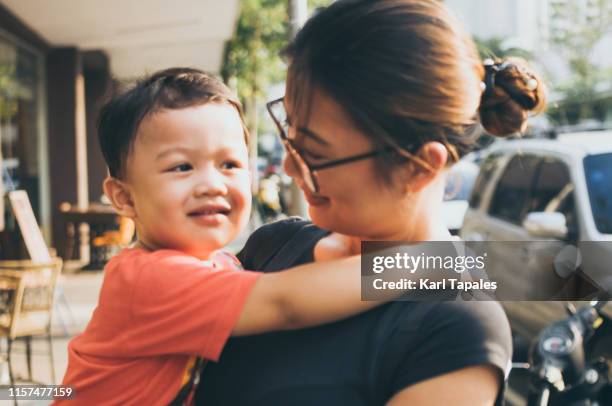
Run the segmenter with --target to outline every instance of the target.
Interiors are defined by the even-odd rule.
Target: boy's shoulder
[[[241,269],[238,260],[232,255],[228,253],[215,253],[210,260],[202,260],[177,250],[166,249],[153,251],[149,251],[139,248],[129,248],[124,250],[110,260],[104,270],[103,291],[118,294],[135,295],[139,297],[151,295],[155,296],[164,295],[168,290],[169,286],[184,287],[199,285],[211,280],[210,278],[219,271],[236,271]]]
[[[110,260],[104,268],[104,278],[103,287],[110,289],[131,290],[130,286],[139,286],[146,285],[153,283],[157,280],[162,283],[164,279],[172,278],[171,274],[177,274],[187,266],[193,268],[195,264],[188,255],[178,251],[168,250],[149,251],[139,248],[126,248],[110,259]]]
[[[179,251],[168,249],[150,251],[140,248],[135,247],[133,248],[126,248],[110,259],[105,268],[128,267],[137,267],[147,265],[157,262],[161,262],[169,260],[190,263],[198,259]]]
[[[127,248],[111,259],[105,268],[105,272],[115,269],[132,269],[136,270],[144,268],[158,270],[174,270],[185,268],[237,269],[242,268],[238,259],[233,255],[227,252],[222,251],[218,251],[211,255],[210,260],[203,260],[180,251],[171,249],[164,249],[152,251],[148,251],[141,248]]]

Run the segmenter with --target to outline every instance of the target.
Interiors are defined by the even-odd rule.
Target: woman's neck
[[[376,236],[360,236],[359,238],[363,241],[408,241],[412,242],[427,241],[445,241],[450,240],[453,238],[451,234],[444,224],[440,224],[436,221],[429,224],[424,224],[420,226],[413,227],[408,230],[404,229],[397,230],[384,235]]]
[[[368,235],[360,237],[361,240],[400,241],[408,241],[412,242],[425,241],[447,241],[453,238],[448,229],[443,219],[442,212],[442,198],[443,188],[439,190],[432,187],[432,190],[422,194],[422,198],[407,205],[403,213],[398,213],[389,223],[386,229],[382,230],[379,235]]]

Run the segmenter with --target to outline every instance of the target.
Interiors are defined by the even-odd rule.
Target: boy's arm
[[[360,255],[334,261],[313,263],[292,268],[286,271],[261,275],[249,294],[237,323],[232,332],[233,336],[254,334],[277,330],[302,328],[334,321],[368,310],[383,303],[371,301],[361,301],[361,286]]]

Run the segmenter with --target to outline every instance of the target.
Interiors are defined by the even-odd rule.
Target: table
[[[82,209],[69,205],[61,205],[60,210],[66,231],[66,242],[64,254],[64,260],[73,260],[75,248],[79,240],[79,259],[89,263],[88,268],[102,267],[104,261],[101,257],[101,253],[96,248],[91,246],[91,242],[95,237],[100,235],[106,230],[117,228],[120,217],[111,206],[95,203],[89,205],[86,209]],[[79,227],[84,224],[88,225],[88,229]]]

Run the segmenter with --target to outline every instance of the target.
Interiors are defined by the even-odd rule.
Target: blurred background
[[[4,192],[25,189],[46,241],[64,257],[90,259],[81,241],[71,244],[66,239],[78,237],[93,239],[109,228],[90,219],[71,225],[70,216],[101,209],[101,183],[107,172],[97,145],[95,122],[100,103],[118,86],[153,71],[171,66],[192,66],[216,73],[238,93],[244,104],[253,139],[251,151],[253,169],[257,175],[253,190],[256,198],[253,227],[285,214],[306,214],[304,202],[281,170],[283,149],[264,107],[266,101],[283,95],[286,66],[279,55],[290,37],[316,8],[329,4],[331,0],[182,0],[175,2],[156,1],[0,0],[0,93],[1,187]],[[527,137],[553,138],[560,133],[605,130],[612,121],[612,65],[611,0],[497,0],[446,0],[447,4],[460,18],[475,38],[483,58],[517,56],[528,60],[546,78],[551,100],[548,112],[532,120]],[[8,258],[20,258],[26,255],[14,217],[8,207],[0,207],[0,256]],[[461,193],[450,200],[466,201],[477,172],[468,170],[462,177]],[[449,227],[458,231],[466,204],[456,203],[448,216]],[[91,235],[85,233],[84,226],[89,226]],[[482,146],[491,140],[484,136]]]
[[[96,119],[101,103],[118,87],[150,72],[173,66],[192,66],[217,74],[241,97],[252,136],[251,154],[254,173],[254,210],[249,228],[232,247],[238,249],[252,230],[264,223],[289,215],[307,215],[302,195],[282,171],[283,148],[265,109],[265,102],[283,96],[286,65],[278,55],[309,15],[332,0],[96,0],[0,0],[0,259],[27,259],[32,255],[9,193],[24,189],[34,216],[28,232],[42,235],[41,242],[64,261],[65,278],[61,279],[54,335],[58,336],[57,376],[64,372],[66,339],[83,328],[95,303],[105,261],[134,238],[133,226],[116,215],[102,196],[101,184],[107,172],[97,144]],[[612,241],[612,47],[612,0],[445,0],[475,38],[482,58],[524,57],[544,78],[551,94],[547,112],[531,119],[526,135],[501,141],[484,134],[475,150],[452,169],[449,176],[444,214],[449,230],[467,240],[552,241],[552,245],[583,241]],[[506,306],[516,334],[530,339],[544,324],[563,313],[559,306],[514,307]],[[588,277],[570,288],[581,292],[609,277],[610,271],[586,264],[582,269]],[[530,269],[528,259],[539,254],[513,255],[515,269]],[[612,261],[612,253],[607,249],[597,254],[600,260]],[[543,252],[551,247],[538,245]]]
[[[171,66],[192,66],[216,73],[238,93],[244,104],[253,139],[251,151],[253,167],[258,175],[254,183],[255,207],[252,227],[287,214],[306,215],[305,204],[281,169],[283,151],[274,126],[265,111],[264,102],[283,95],[286,66],[279,55],[290,37],[316,8],[329,4],[331,0],[181,0],[177,2],[131,0],[127,1],[29,0],[0,0],[0,98],[1,182],[4,192],[19,189],[27,191],[32,208],[46,241],[64,258],[90,261],[92,253],[82,239],[94,240],[116,221],[103,218],[101,183],[107,173],[97,144],[95,122],[100,103],[118,86],[153,71]],[[532,120],[526,137],[554,139],[558,134],[603,131],[612,125],[612,65],[611,0],[496,0],[446,0],[476,39],[482,58],[516,56],[526,59],[543,75],[550,90],[550,106],[547,112]],[[14,216],[6,206],[0,216],[0,258],[27,257]],[[466,164],[460,176],[462,185],[448,188],[459,192],[448,200],[466,202],[477,173],[476,166]],[[458,233],[466,203],[451,203],[447,223]],[[98,219],[87,219],[87,211],[98,214]],[[492,141],[484,135],[481,147]]]

